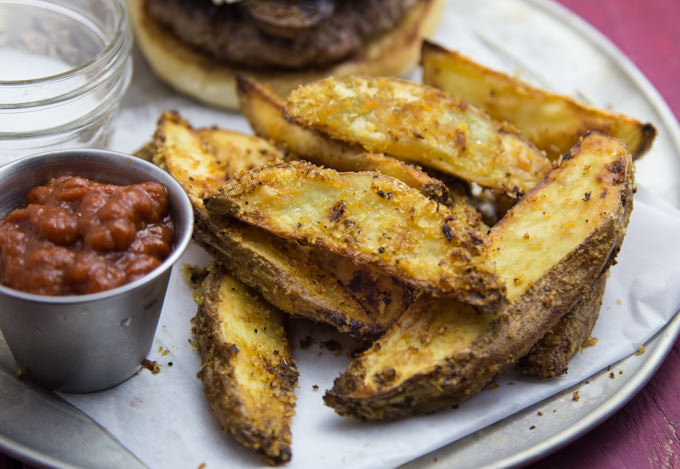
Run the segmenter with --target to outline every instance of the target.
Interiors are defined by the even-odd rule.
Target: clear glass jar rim
[[[74,77],[88,71],[103,60],[107,60],[110,55],[121,47],[121,44],[127,35],[131,35],[128,22],[127,11],[122,0],[111,0],[116,13],[115,33],[113,37],[99,53],[89,60],[75,67],[60,73],[44,77],[25,80],[4,81],[0,80],[0,87],[5,87],[42,85],[51,83]],[[68,10],[68,7],[61,5],[56,5],[52,2],[45,0],[30,0],[35,5],[41,5],[46,8],[56,11]],[[5,2],[26,6],[26,0]]]
[[[103,101],[90,112],[72,121],[57,126],[37,129],[28,131],[10,132],[4,132],[0,131],[0,140],[16,140],[61,135],[66,136],[71,133],[76,132],[86,127],[99,119],[117,105],[121,97],[127,89],[130,83],[133,74],[131,61],[127,58],[123,65],[125,67],[119,77],[115,86]]]
[[[0,103],[0,111],[11,110],[25,110],[31,108],[47,107],[56,104],[67,102],[85,94],[105,81],[109,80],[111,75],[115,75],[116,71],[125,65],[129,60],[129,56],[132,46],[132,38],[131,33],[128,35],[122,35],[123,42],[119,44],[120,48],[116,49],[111,60],[105,62],[103,68],[87,82],[71,89],[64,93],[33,101],[28,101],[9,104],[4,104]],[[4,83],[0,82],[0,89]],[[39,83],[47,83],[43,81]]]

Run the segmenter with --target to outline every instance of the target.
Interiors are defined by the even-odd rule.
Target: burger
[[[418,61],[421,40],[433,32],[446,0],[126,0],[139,47],[154,71],[161,79],[177,90],[212,105],[229,108],[238,108],[234,79],[238,73],[246,74],[270,85],[279,95],[284,96],[299,84],[330,75],[366,74],[371,75],[403,75]]]

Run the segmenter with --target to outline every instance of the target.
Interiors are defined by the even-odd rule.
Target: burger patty
[[[182,42],[208,55],[218,62],[254,68],[273,68],[292,69],[327,66],[340,61],[359,51],[366,41],[396,26],[410,7],[420,0],[314,0],[282,1],[246,0],[231,4],[209,0],[147,0],[147,12],[154,20],[168,29]],[[295,9],[286,19],[285,9]]]

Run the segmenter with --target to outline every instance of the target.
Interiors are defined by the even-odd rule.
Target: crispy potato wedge
[[[216,265],[212,265],[196,289],[194,296],[199,308],[193,321],[202,361],[200,376],[204,385],[204,390],[214,414],[225,432],[233,435],[239,443],[254,450],[270,465],[282,464],[291,460],[291,420],[295,412],[295,389],[297,385],[298,373],[292,356],[284,326],[284,315]]]
[[[297,157],[340,171],[361,171],[374,170],[396,178],[435,200],[449,204],[450,194],[445,184],[429,175],[416,166],[382,154],[367,153],[362,147],[336,140],[321,132],[304,126],[285,117],[285,101],[278,97],[271,88],[251,78],[237,76],[237,91],[242,112],[257,135],[272,142]]]
[[[432,87],[393,78],[373,78],[353,76],[340,79],[328,78],[299,87],[289,95],[286,107],[287,114],[296,121],[324,132],[337,139],[359,144],[370,152],[379,152],[418,163],[484,186],[508,192],[525,193],[535,186],[552,168],[551,163],[536,148],[509,126],[502,126],[477,109]]]
[[[519,362],[519,369],[524,375],[539,378],[549,378],[561,376],[567,373],[570,360],[583,346],[589,339],[599,316],[606,285],[606,275],[601,275],[586,292],[584,297],[573,306],[570,312],[563,316],[558,323],[543,336]]]
[[[489,113],[491,118],[512,123],[532,142],[546,153],[549,158],[554,161],[567,151],[589,130],[596,130],[622,139],[635,159],[642,156],[651,146],[656,135],[656,128],[650,123],[645,123],[621,114],[585,105],[570,97],[556,94],[530,85],[518,79],[479,64],[459,53],[426,41],[422,47],[423,82],[452,94]]]
[[[351,258],[358,263],[371,265],[415,287],[439,295],[451,296],[474,305],[492,308],[503,302],[503,289],[483,257],[483,235],[454,215],[446,206],[440,205],[400,181],[376,172],[339,173],[335,170],[321,168],[308,162],[294,161],[246,172],[226,183],[219,192],[203,201],[210,212],[232,216],[282,237],[313,246],[325,248],[337,254]]]
[[[505,215],[490,233],[490,249],[500,277],[506,285],[509,303],[494,315],[480,315],[468,306],[449,300],[421,296],[400,318],[390,330],[361,355],[351,361],[347,371],[339,377],[323,399],[340,414],[366,420],[390,420],[417,413],[431,412],[456,405],[481,391],[495,376],[514,364],[560,320],[607,270],[614,260],[621,246],[632,207],[633,193],[633,170],[631,157],[620,140],[592,133],[567,155],[562,164]]]
[[[264,231],[225,217],[209,216],[203,206],[202,198],[216,191],[226,180],[244,169],[279,161],[283,154],[259,138],[218,129],[194,130],[178,114],[165,112],[159,120],[153,143],[154,161],[173,175],[189,195],[193,203],[196,220],[194,239],[209,251],[239,280],[258,291],[267,301],[287,313],[326,323],[361,340],[370,340],[383,333],[411,303],[412,291],[401,283],[364,267],[355,265],[342,258],[287,242]]]

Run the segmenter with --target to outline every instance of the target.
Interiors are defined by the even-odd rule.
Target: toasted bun
[[[420,0],[407,14],[396,29],[384,34],[367,44],[360,53],[330,68],[289,72],[277,71],[258,71],[218,64],[182,43],[149,17],[144,6],[146,0],[126,0],[138,45],[155,73],[164,81],[177,90],[211,105],[233,109],[238,109],[235,78],[240,72],[270,85],[280,96],[285,96],[299,84],[332,75],[337,76],[356,74],[381,75],[402,75],[412,68],[419,59],[421,40],[431,34],[437,24],[446,0]]]

